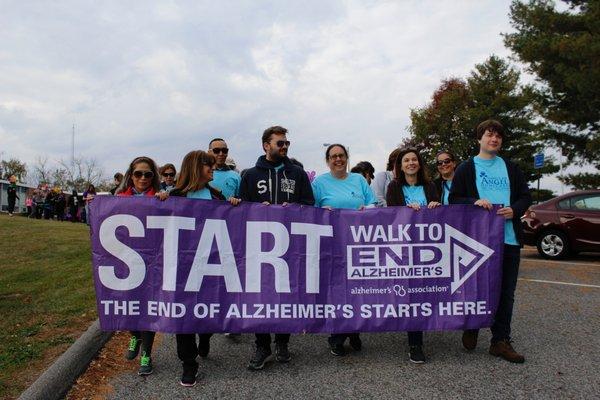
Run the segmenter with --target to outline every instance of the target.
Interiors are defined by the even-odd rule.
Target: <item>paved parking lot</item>
[[[477,350],[472,353],[465,352],[460,345],[460,332],[425,333],[425,351],[429,358],[425,365],[414,365],[408,361],[406,334],[363,334],[364,350],[339,359],[330,355],[323,335],[293,336],[289,346],[295,358],[288,364],[271,364],[264,371],[251,372],[245,369],[253,350],[253,335],[244,335],[236,342],[217,334],[213,337],[211,352],[207,360],[201,360],[201,379],[195,388],[184,388],[179,385],[180,364],[176,356],[174,336],[165,335],[154,353],[155,373],[145,378],[130,374],[120,375],[111,381],[116,391],[109,397],[116,399],[237,398],[435,398],[484,398],[488,399],[537,398],[543,399],[596,398],[600,397],[600,375],[598,363],[600,348],[600,254],[581,255],[577,259],[561,262],[541,260],[534,249],[523,249],[512,334],[515,348],[526,356],[525,364],[515,365],[488,355],[489,331],[482,331]]]

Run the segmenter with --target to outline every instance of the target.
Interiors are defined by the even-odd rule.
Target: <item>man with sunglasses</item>
[[[296,203],[308,205],[314,205],[314,196],[308,176],[304,170],[291,162],[287,156],[290,144],[286,136],[288,130],[280,126],[274,126],[265,130],[262,136],[262,144],[265,155],[258,158],[255,167],[246,170],[242,177],[240,187],[240,197],[243,201],[258,202],[265,204],[279,204],[286,205],[290,203]],[[264,368],[265,362],[271,358],[271,335],[267,333],[256,333],[256,351],[248,366],[249,370],[260,370]],[[275,346],[276,360],[282,363],[290,361],[291,357],[288,348],[290,334],[275,334]]]
[[[239,197],[239,188],[241,179],[238,173],[230,168],[226,163],[228,155],[228,148],[226,142],[220,138],[213,138],[209,144],[208,153],[213,155],[216,159],[215,168],[213,175],[213,179],[211,182],[211,186],[221,191],[226,200],[232,197]]]

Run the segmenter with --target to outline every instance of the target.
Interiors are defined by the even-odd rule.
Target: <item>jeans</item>
[[[519,269],[520,259],[520,247],[512,245],[505,245],[504,250],[502,272],[502,278],[500,300],[491,330],[492,334],[492,342],[494,343],[505,339],[510,340],[511,330],[511,323],[513,311],[514,299]]]
[[[199,338],[198,345],[196,342],[196,334],[176,334],[177,350],[178,357],[182,362],[184,366],[197,366],[198,364],[195,358],[199,355],[198,348],[200,341],[209,341],[213,333],[206,333],[204,334],[198,334]]]
[[[257,347],[270,348],[271,341],[271,337],[270,333],[262,334],[255,334],[256,338],[255,343]],[[288,344],[291,334],[275,334],[275,343],[279,343]]]

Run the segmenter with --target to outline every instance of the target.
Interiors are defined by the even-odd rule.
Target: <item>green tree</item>
[[[17,179],[21,182],[25,180],[27,176],[27,165],[19,160],[15,158],[11,158],[8,160],[2,160],[0,163],[0,178],[3,179],[8,180],[10,176],[14,175]]]
[[[499,120],[506,129],[507,133],[503,145],[502,155],[516,162],[524,172],[527,180],[532,181],[537,178],[537,172],[533,167],[533,155],[544,147],[540,139],[540,133],[544,126],[537,121],[532,105],[534,95],[531,88],[521,86],[519,72],[499,57],[492,56],[483,63],[477,65],[466,80],[455,78],[444,80],[439,88],[433,94],[431,103],[422,108],[411,110],[411,130],[413,142],[420,143],[427,158],[431,160],[438,151],[446,149],[453,151],[459,160],[464,160],[477,153],[478,147],[475,135],[475,128],[480,122],[491,118]],[[553,173],[559,169],[548,156],[546,166],[541,170],[542,174]]]
[[[547,0],[530,0],[529,2],[517,1],[512,2],[509,17],[516,32],[504,35],[505,43],[537,78],[537,109],[551,123],[543,133],[545,138],[557,144],[569,161],[573,161],[579,165],[591,163],[600,171],[600,0],[564,0],[569,9],[558,11],[554,2]],[[563,177],[564,183],[596,182],[600,181],[600,173],[588,174],[583,173]]]

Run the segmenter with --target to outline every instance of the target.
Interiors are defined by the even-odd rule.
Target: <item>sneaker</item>
[[[204,338],[201,336],[199,340],[198,349],[198,355],[203,358],[205,358],[208,356],[210,349],[210,338]]]
[[[332,341],[330,337],[328,340],[330,351],[332,355],[341,357],[346,355],[346,351],[344,347],[343,342],[341,343],[333,340]]]
[[[524,356],[516,352],[512,346],[510,340],[506,339],[499,341],[491,344],[489,350],[489,354],[494,355],[492,356],[500,357],[510,362],[515,363],[524,363],[525,359]]]
[[[409,351],[409,355],[410,361],[414,363],[419,364],[425,363],[425,355],[424,355],[422,346],[418,345],[414,346],[410,346]]]
[[[275,348],[276,361],[280,363],[286,363],[290,361],[291,360],[291,356],[288,349],[288,344],[286,343],[276,343]]]
[[[141,357],[140,360],[140,367],[138,371],[138,375],[148,375],[152,373],[153,371],[152,361],[150,356],[146,356],[146,353],[144,352]]]
[[[478,335],[479,330],[473,329],[469,329],[471,330],[465,330],[463,333],[462,338],[462,342],[463,346],[466,350],[471,351],[475,349],[477,345]]]
[[[354,335],[350,335],[349,343],[352,348],[356,351],[361,351],[362,347],[362,341],[359,336],[358,334]]]
[[[134,336],[130,338],[128,350],[126,356],[127,360],[132,360],[136,358],[139,352],[140,347],[141,343],[141,340]]]
[[[255,353],[253,357],[249,362],[248,369],[253,370],[260,370],[264,368],[266,362],[270,360],[272,353],[270,347],[257,347]]]
[[[183,368],[183,372],[181,377],[180,384],[185,387],[191,387],[195,386],[197,382],[198,370],[198,365],[192,366],[185,366],[184,364]]]

